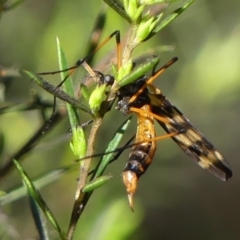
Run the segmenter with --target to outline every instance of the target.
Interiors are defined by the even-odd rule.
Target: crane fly
[[[145,72],[157,64],[159,58],[154,58],[135,71],[134,76],[130,73],[118,81],[114,81],[114,77],[110,75],[104,75],[97,71],[93,71],[91,75],[99,77],[100,84],[112,85],[106,101],[113,101],[118,95],[118,100],[117,109],[124,114],[135,113],[138,118],[138,124],[135,143],[130,154],[129,159],[123,172],[123,180],[126,187],[131,208],[133,207],[133,195],[136,190],[139,177],[145,172],[152,161],[156,150],[156,141],[160,139],[171,137],[179,146],[182,150],[193,158],[203,168],[208,170],[220,179],[225,181],[233,175],[229,165],[223,157],[214,147],[190,122],[152,83],[160,75],[171,65],[178,59],[172,59],[149,78],[145,76]],[[75,69],[82,65],[97,51],[115,35],[117,46],[117,70],[121,68],[122,62],[120,40],[120,35],[119,31],[115,31],[107,38],[94,50],[86,57],[77,61],[75,65],[67,69],[51,72],[40,73],[39,75],[53,74],[65,71],[70,71],[63,80],[56,88],[60,87],[67,78],[73,73]],[[154,124],[155,119],[168,134],[156,137]],[[110,79],[112,82],[105,83],[106,79]]]
[[[140,78],[135,82],[119,89],[118,94],[118,98],[117,109],[121,111],[124,115],[131,113],[136,113],[138,118],[137,130],[135,143],[139,143],[134,146],[129,156],[129,159],[123,172],[123,181],[127,190],[130,207],[133,208],[133,195],[136,191],[138,179],[147,169],[151,163],[155,153],[156,147],[156,140],[164,138],[171,137],[185,153],[189,155],[203,168],[209,171],[222,180],[225,181],[232,176],[232,172],[230,166],[220,153],[215,148],[190,122],[162,93],[159,89],[152,85],[152,82],[160,75],[164,72],[166,68],[173,64],[178,59],[172,59],[149,78],[144,76]],[[168,134],[157,137],[156,136],[154,125],[154,118]]]

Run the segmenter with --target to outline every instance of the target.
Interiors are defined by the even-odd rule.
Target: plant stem
[[[79,179],[75,195],[75,200],[73,208],[70,222],[67,235],[67,239],[70,240],[73,238],[74,231],[76,227],[78,221],[86,205],[85,202],[86,204],[85,198],[86,198],[88,194],[82,192],[82,190],[85,186],[87,182],[88,174],[90,170],[91,162],[92,158],[88,158],[80,163],[80,170]],[[87,151],[87,156],[89,156],[93,155],[94,151],[94,144],[97,133],[98,130],[101,124],[103,119],[100,117],[94,121],[89,135]]]

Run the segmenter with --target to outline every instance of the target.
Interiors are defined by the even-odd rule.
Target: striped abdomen
[[[150,105],[144,105],[140,108],[142,111],[142,113],[138,113],[138,118],[136,138],[135,143],[140,143],[133,147],[131,152],[129,156],[129,159],[122,174],[123,176],[123,181],[126,187],[128,194],[129,201],[131,208],[133,205],[133,195],[135,192],[137,187],[137,183],[139,178],[147,169],[151,163],[156,150],[156,140],[149,141],[156,136],[153,117],[149,116],[148,113],[152,111]]]

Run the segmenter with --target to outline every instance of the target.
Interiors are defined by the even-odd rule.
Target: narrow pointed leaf
[[[67,109],[69,117],[71,128],[73,128],[79,125],[79,123],[77,111],[76,107],[68,103],[67,104]],[[59,39],[57,37],[57,43],[58,57],[60,70],[66,69],[69,67],[64,53],[60,45]],[[66,93],[70,95],[72,97],[74,97],[74,87],[73,85],[71,76],[70,75],[64,83],[63,82],[63,87]],[[68,72],[61,72],[61,77],[63,81],[68,74]]]
[[[35,225],[39,234],[39,238],[45,240],[50,240],[48,231],[49,232],[47,228],[45,219],[44,219],[39,207],[37,203],[34,198],[30,195],[29,196],[29,200],[32,213],[34,219]]]
[[[103,176],[96,178],[95,179],[91,181],[86,184],[82,191],[85,192],[91,192],[100,187],[110,180],[113,177],[110,175],[106,176]]]
[[[131,121],[131,117],[130,117],[119,127],[113,137],[108,146],[105,150],[105,152],[108,152],[113,150],[116,149],[120,142]],[[95,176],[96,177],[98,177],[102,175],[108,164],[114,155],[116,153],[111,153],[113,154],[108,154],[102,157],[101,161],[100,159],[100,164],[97,168],[97,170]]]
[[[59,236],[62,238],[60,239],[64,239],[64,237],[63,233],[51,211],[48,207],[47,205],[38,191],[35,187],[33,183],[17,160],[13,160],[14,163],[22,178],[23,183],[26,185],[28,192],[34,199],[38,204],[42,210],[43,212],[52,224],[59,234]]]
[[[126,12],[123,6],[119,0],[103,0],[112,8],[120,15],[124,18],[130,23],[131,23],[131,19]]]
[[[45,175],[33,181],[34,186],[38,188],[36,189],[40,189],[52,183],[61,178],[62,178],[62,176],[68,172],[73,168],[76,168],[76,165],[74,164],[67,167],[61,169],[57,169],[48,173]],[[0,203],[2,206],[8,204],[17,200],[25,196],[26,196],[26,190],[24,186],[22,186],[0,196]]]
[[[158,27],[155,28],[154,33],[157,33],[158,32],[165,27],[171,22],[175,19],[184,11],[195,1],[193,0],[189,0],[185,2],[182,6],[178,8],[170,14],[164,19],[162,20],[158,26]]]

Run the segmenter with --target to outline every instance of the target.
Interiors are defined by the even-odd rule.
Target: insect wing
[[[183,151],[194,158],[201,167],[208,170],[216,176],[222,180],[225,181],[232,176],[232,172],[230,167],[226,160],[223,157],[207,139],[192,125],[188,119],[184,117],[182,113],[166,99],[166,97],[162,94],[160,90],[152,86],[151,86],[149,94],[150,100],[151,98],[152,112],[162,117],[167,118],[170,122],[169,124],[157,120],[166,132],[170,133],[175,132],[180,132],[171,138],[183,149]]]

